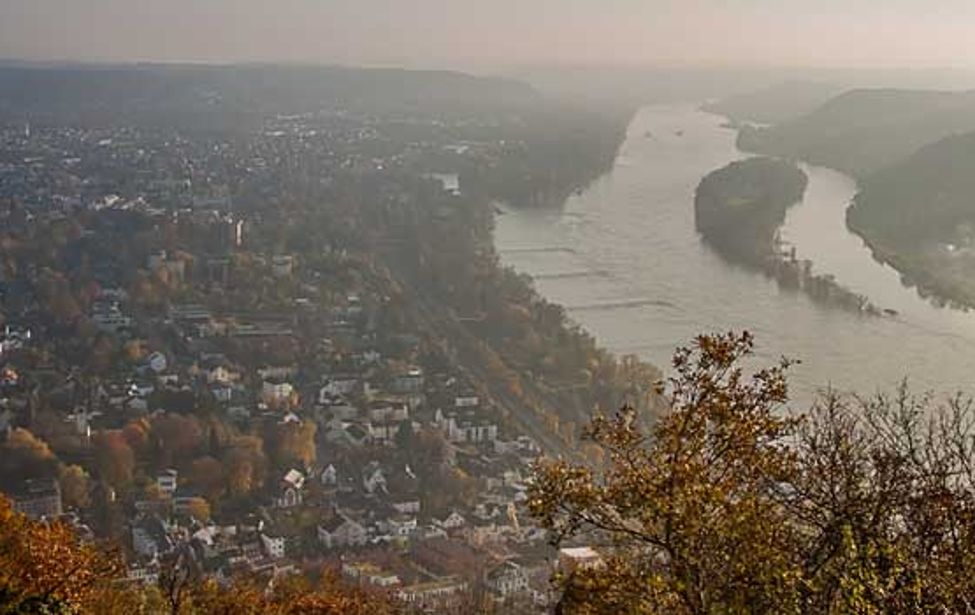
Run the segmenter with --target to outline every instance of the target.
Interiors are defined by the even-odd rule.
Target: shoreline
[[[964,298],[964,291],[953,291],[946,287],[944,282],[934,276],[924,267],[913,264],[913,259],[885,245],[879,240],[870,236],[868,232],[851,220],[851,207],[847,209],[846,220],[847,229],[861,240],[866,248],[870,251],[872,258],[882,265],[891,267],[899,275],[901,283],[905,288],[914,289],[920,297],[938,307],[965,312],[975,308],[975,296]]]

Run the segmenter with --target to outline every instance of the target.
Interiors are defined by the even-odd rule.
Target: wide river
[[[874,261],[868,249],[845,226],[844,213],[856,190],[854,180],[833,170],[804,166],[810,180],[804,200],[790,210],[781,237],[796,247],[799,257],[812,259],[815,272],[833,274],[841,284],[868,297],[876,305],[898,311],[895,317],[872,317],[816,304],[803,294],[779,288],[776,281],[725,262],[702,243],[694,228],[693,193],[700,179],[709,172],[746,155],[735,148],[735,132],[721,127],[723,119],[688,106],[653,106],[642,109],[635,117],[612,171],[557,210],[508,210],[498,217],[494,240],[505,263],[535,278],[536,287],[545,297],[566,307],[571,317],[595,335],[600,344],[618,353],[634,353],[666,369],[673,349],[701,332],[748,329],[756,335],[758,359],[766,363],[783,355],[802,360],[792,375],[794,397],[805,401],[822,386],[864,393],[890,389],[906,376],[914,388],[940,392],[975,391],[975,314],[935,306],[901,283],[897,272]]]

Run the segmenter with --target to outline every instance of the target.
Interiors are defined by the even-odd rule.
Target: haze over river
[[[896,317],[872,317],[815,303],[804,294],[778,287],[774,280],[724,261],[702,243],[694,228],[693,193],[700,179],[709,172],[746,155],[735,148],[735,132],[721,127],[724,119],[690,107],[656,106],[643,108],[634,118],[613,170],[557,210],[508,210],[497,218],[495,241],[504,262],[536,278],[536,286],[545,297],[566,307],[572,318],[593,333],[602,345],[618,353],[635,353],[665,369],[674,348],[701,332],[748,329],[756,335],[758,358],[764,363],[784,355],[801,360],[792,375],[794,398],[807,399],[816,388],[830,384],[839,389],[869,393],[890,388],[906,376],[914,388],[946,392],[975,389],[975,314],[937,307],[900,283],[897,272],[874,261],[868,249],[845,227],[844,212],[857,190],[853,179],[825,168],[803,166],[810,179],[804,201],[791,209],[781,233],[783,240],[795,246],[799,257],[812,259],[815,272],[834,274],[840,284],[866,296],[878,306],[898,311]]]

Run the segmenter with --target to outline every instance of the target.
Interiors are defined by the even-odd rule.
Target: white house
[[[461,514],[456,511],[452,511],[449,515],[439,522],[439,525],[445,529],[451,530],[452,529],[457,529],[465,526],[467,522],[465,518]]]
[[[387,492],[387,484],[385,476],[382,469],[378,464],[373,463],[366,466],[363,476],[363,487],[367,493],[372,494],[379,492]]]
[[[174,494],[177,489],[178,483],[178,472],[174,469],[165,469],[157,477],[156,483],[159,490],[166,495],[170,497]]]
[[[318,526],[317,530],[319,542],[327,549],[343,547],[364,546],[368,540],[368,534],[364,526],[341,514],[337,514],[328,521]]]
[[[291,397],[294,392],[294,388],[292,384],[286,381],[275,379],[263,381],[261,393],[261,398],[263,402],[269,405],[278,405],[290,401]]]
[[[396,574],[386,571],[371,563],[367,562],[349,562],[342,564],[342,573],[345,578],[363,585],[388,588],[400,585],[401,581]]]
[[[275,559],[283,559],[285,556],[285,539],[282,537],[272,537],[262,533],[260,537],[263,546],[268,557]]]
[[[485,584],[489,591],[501,600],[506,600],[529,592],[529,578],[524,568],[513,561],[506,561],[490,570],[485,576]]]
[[[282,478],[279,485],[279,493],[275,501],[276,506],[280,508],[290,508],[298,506],[303,502],[303,489],[305,481],[305,477],[303,473],[295,469],[290,469]]]
[[[328,487],[333,487],[337,485],[338,481],[337,471],[333,464],[329,464],[324,468],[320,474],[320,480],[322,485]]]

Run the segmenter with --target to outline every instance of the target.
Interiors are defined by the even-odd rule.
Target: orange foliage
[[[13,511],[9,501],[0,496],[0,600],[4,612],[90,612],[102,598],[101,594],[110,590],[109,584],[121,571],[120,561],[112,554],[100,550],[92,545],[80,542],[71,528],[59,522],[51,523],[33,522]]]

